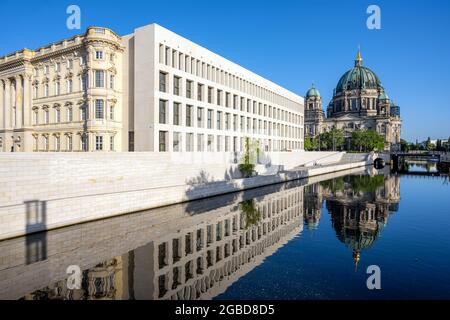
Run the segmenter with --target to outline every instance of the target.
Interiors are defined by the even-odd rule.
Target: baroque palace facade
[[[334,91],[333,97],[326,110],[326,117],[322,105],[322,97],[314,85],[308,91],[305,98],[305,135],[314,138],[323,133],[335,129],[343,130],[347,149],[350,145],[352,132],[356,130],[374,130],[385,138],[385,150],[395,151],[400,149],[401,127],[400,108],[387,95],[378,76],[370,68],[364,67],[360,52],[358,52],[355,66],[344,74],[339,81]]]
[[[92,27],[84,34],[43,47],[34,51],[26,49],[4,57],[0,57],[0,151],[9,152],[143,151],[170,152],[242,152],[247,137],[258,142],[264,151],[303,150],[304,99],[297,95],[267,80],[156,24],[152,24],[135,30],[133,34],[121,37],[107,28]]]

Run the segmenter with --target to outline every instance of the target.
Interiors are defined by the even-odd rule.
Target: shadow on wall
[[[28,265],[42,261],[47,260],[47,232],[45,231],[47,226],[47,203],[44,201],[34,200],[32,201],[28,201],[24,203],[26,208],[26,235],[25,248],[26,264]]]
[[[304,178],[301,182],[297,181],[293,181],[289,183],[282,182],[268,186],[255,188],[254,179],[262,179],[257,176],[246,178],[242,178],[242,174],[237,165],[233,165],[224,173],[224,180],[217,181],[209,174],[203,170],[195,177],[190,179],[185,183],[189,186],[186,192],[187,199],[192,200],[207,197],[206,199],[185,203],[185,209],[186,213],[193,215],[202,213],[235,203],[239,197],[243,201],[263,196],[269,193],[277,192],[291,185],[297,186],[306,184],[308,180]],[[265,166],[264,176],[271,176],[275,178],[285,174],[290,178],[299,178],[298,174],[292,176],[283,170],[283,166],[272,166],[272,161],[268,155],[259,156],[257,166]],[[243,189],[242,191],[237,189]]]

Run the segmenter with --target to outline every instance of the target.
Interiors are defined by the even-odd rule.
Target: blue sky
[[[387,91],[388,95],[400,105],[404,122],[403,137],[409,140],[432,138],[448,138],[450,134],[450,89],[449,85],[450,63],[450,1],[352,0],[341,1],[321,0],[310,1],[278,0],[179,1],[175,0],[130,1],[98,0],[94,1],[74,0],[21,1],[1,0],[0,56],[25,47],[33,49],[81,32],[66,29],[66,7],[71,4],[80,5],[82,12],[82,30],[91,25],[110,27],[121,35],[131,33],[134,28],[155,22],[303,96],[313,81],[322,94],[326,105],[332,97],[333,89],[342,74],[353,65],[357,50],[360,44],[365,65],[377,73]],[[382,13],[382,30],[369,30],[366,26],[366,9],[371,4],[379,5]]]

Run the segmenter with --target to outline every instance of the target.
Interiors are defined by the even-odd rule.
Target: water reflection
[[[318,229],[325,207],[332,217],[332,224],[338,240],[350,248],[357,266],[363,252],[373,246],[392,212],[397,210],[400,199],[400,177],[386,172],[371,172],[369,176],[366,172],[332,174],[333,179],[322,181],[323,177],[272,186],[234,194],[107,220],[47,233],[48,257],[31,268],[26,262],[6,260],[0,268],[0,298],[53,299],[211,299],[223,293],[234,283],[247,274],[290,241],[302,233],[304,224],[310,229]],[[68,265],[80,265],[83,270],[82,288],[78,290],[69,290],[64,272]],[[2,244],[14,248],[20,246],[20,240]],[[70,239],[74,242],[61,245],[62,239]],[[43,276],[37,280],[35,276],[40,269]]]

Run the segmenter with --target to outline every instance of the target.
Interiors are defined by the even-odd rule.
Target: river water
[[[421,175],[392,173],[387,169],[379,171],[370,168],[338,173],[142,212],[7,241],[0,242],[0,299],[279,299],[450,299],[450,188],[447,176],[423,176],[423,166],[417,166]],[[368,266],[377,266],[380,290],[368,290]]]

